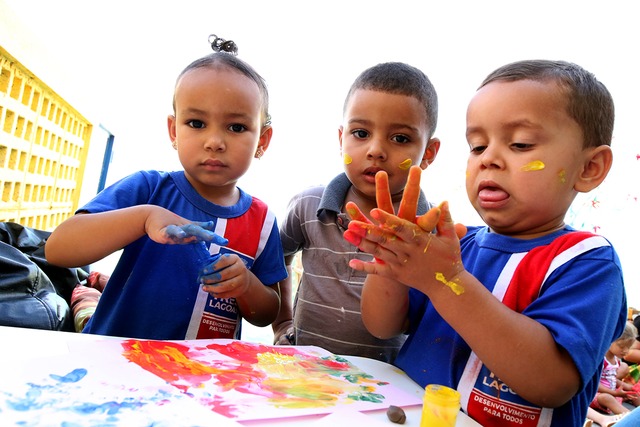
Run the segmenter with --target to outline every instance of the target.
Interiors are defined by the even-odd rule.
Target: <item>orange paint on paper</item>
[[[372,377],[338,356],[326,357],[311,356],[294,347],[277,347],[237,341],[226,344],[212,343],[197,349],[178,343],[166,341],[149,341],[127,340],[122,345],[124,358],[157,376],[184,393],[191,394],[203,389],[206,384],[212,384],[224,391],[234,391],[244,395],[252,395],[266,398],[273,406],[281,408],[319,408],[335,406],[341,399],[366,402],[383,402],[385,397],[377,392],[377,387],[386,384]],[[223,402],[219,396],[199,397],[200,403],[225,416],[233,418],[238,408],[231,402]],[[214,351],[228,358],[220,360],[198,360],[209,351]]]
[[[450,288],[456,295],[460,295],[464,292],[464,288],[460,285],[452,281],[448,281],[442,273],[439,272],[435,274],[436,281],[437,280],[441,282]]]
[[[521,167],[522,172],[523,171],[537,171],[541,170],[545,168],[545,164],[541,161],[539,160],[535,160]]]
[[[412,164],[412,160],[408,158],[399,164],[399,168],[403,170],[406,170],[410,168]]]
[[[178,389],[185,392],[192,386],[200,386],[206,381],[210,380],[214,374],[221,372],[213,367],[204,365],[187,357],[188,347],[177,343],[131,340],[123,344],[124,350],[123,354],[129,361],[137,364],[144,369],[171,384]]]
[[[351,164],[353,160],[349,155],[345,153],[343,156],[343,160],[345,165],[347,165]]]

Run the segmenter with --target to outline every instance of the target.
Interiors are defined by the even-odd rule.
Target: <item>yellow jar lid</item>
[[[459,404],[460,400],[460,394],[458,391],[446,386],[435,384],[428,384],[425,389],[425,398],[436,402],[442,404]]]

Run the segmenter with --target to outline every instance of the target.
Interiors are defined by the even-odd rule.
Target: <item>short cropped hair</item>
[[[613,99],[607,88],[590,72],[576,64],[564,61],[540,60],[524,60],[505,65],[490,73],[481,84],[480,88],[494,81],[507,81],[530,80],[542,82],[556,82],[560,88],[564,90],[568,101],[567,112],[579,125],[583,133],[583,148],[596,147],[602,145],[611,145],[615,116]]]
[[[428,138],[432,137],[437,126],[438,110],[438,100],[436,90],[427,76],[420,70],[405,63],[397,62],[389,62],[376,65],[367,69],[360,74],[353,83],[345,100],[343,111],[346,111],[348,103],[353,93],[360,89],[410,96],[415,98],[424,105],[429,129]]]
[[[254,68],[244,61],[229,53],[225,52],[214,52],[198,59],[189,64],[179,75],[176,81],[176,86],[182,77],[188,72],[192,70],[201,68],[224,69],[224,68],[238,71],[256,83],[259,89],[262,99],[262,108],[263,126],[270,124],[271,119],[269,113],[269,98],[267,86],[265,81],[257,72]],[[173,106],[175,113],[175,99],[174,97]]]

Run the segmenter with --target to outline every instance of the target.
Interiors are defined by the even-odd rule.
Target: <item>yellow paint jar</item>
[[[460,393],[454,389],[441,385],[431,384],[426,386],[423,402],[423,406],[420,427],[455,427],[457,416],[460,409]]]

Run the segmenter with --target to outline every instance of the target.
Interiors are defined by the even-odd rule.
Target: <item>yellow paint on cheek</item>
[[[565,182],[566,184],[566,172],[563,168],[558,174],[559,180],[560,178],[560,183],[564,184]]]
[[[541,170],[545,168],[545,164],[541,161],[539,160],[535,160],[521,167],[522,172],[523,171],[537,171]]]
[[[353,160],[349,155],[345,153],[343,157],[344,164],[347,165],[351,164]]]
[[[410,168],[412,164],[412,160],[411,159],[407,159],[405,160],[399,164],[399,168],[403,170],[406,170]]]
[[[436,280],[440,281],[441,282],[450,288],[456,295],[460,295],[464,292],[464,288],[460,285],[454,282],[450,281],[448,281],[442,273],[438,272],[435,276]]]

